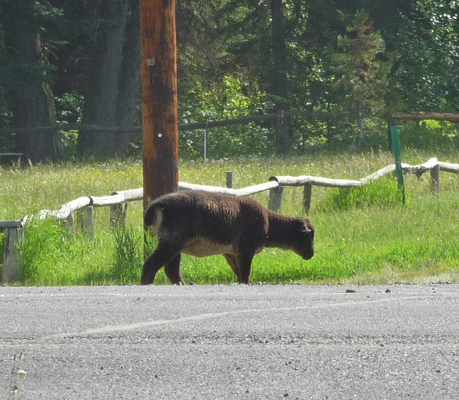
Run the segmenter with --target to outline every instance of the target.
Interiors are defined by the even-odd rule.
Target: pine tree
[[[336,78],[335,85],[337,90],[341,91],[343,111],[348,112],[354,116],[356,123],[358,135],[357,150],[362,145],[364,121],[369,116],[381,115],[385,107],[385,96],[389,82],[388,77],[392,64],[385,52],[385,42],[380,33],[374,31],[368,12],[362,9],[357,11],[351,27],[347,27],[347,35],[338,35],[338,46],[339,52],[333,56],[333,69]]]

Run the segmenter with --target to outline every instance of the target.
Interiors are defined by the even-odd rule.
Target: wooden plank
[[[387,166],[364,178],[360,180],[362,184],[366,184],[373,180],[376,180],[395,171],[395,164],[390,164],[392,165]],[[403,168],[403,163],[402,166]]]
[[[260,116],[244,117],[236,119],[215,121],[204,122],[184,124],[185,125],[179,125],[179,130],[181,131],[203,129],[215,127],[227,126],[239,124],[248,124],[252,122],[259,122],[269,120],[277,119],[277,115],[258,115]]]
[[[23,153],[0,153],[0,157],[19,157],[23,156]]]
[[[235,190],[236,197],[237,196],[244,196],[253,195],[253,194],[276,188],[279,186],[278,182],[272,181],[270,182],[269,182],[245,188]]]
[[[392,115],[391,119],[400,120],[414,120],[418,121],[425,120],[435,120],[455,122],[459,122],[459,114],[451,113],[428,113],[421,112],[417,113],[397,113]]]
[[[334,179],[322,178],[314,177],[312,181],[313,184],[317,186],[328,187],[347,188],[361,186],[363,185],[361,181],[357,180]]]
[[[362,185],[362,182],[358,180],[331,179],[312,176],[301,176],[297,177],[285,176],[276,176],[269,179],[272,180],[276,180],[280,186],[303,186],[307,184],[312,184],[318,186],[328,187],[345,188],[353,187]]]
[[[123,200],[122,203],[127,202],[141,200],[143,199],[143,188],[138,188],[136,189],[121,191],[113,192],[112,195],[122,196]]]
[[[419,165],[420,168],[432,169],[438,165],[438,161],[437,158],[431,158],[426,162],[424,163]]]
[[[418,178],[428,171],[432,170],[434,168],[439,164],[436,158],[431,158],[426,162],[422,164],[413,166],[409,164],[402,163],[402,167],[403,171],[407,173],[411,173],[417,175]]]
[[[101,207],[110,206],[123,203],[124,201],[124,196],[119,194],[114,195],[99,197],[91,197],[93,206],[97,207]]]
[[[271,176],[268,181],[273,181],[277,182],[281,186],[302,186],[311,182],[312,177],[308,176],[293,177],[291,176]]]
[[[21,220],[11,220],[7,221],[0,221],[0,229],[17,228],[22,228],[23,226],[23,221]]]
[[[41,211],[40,219],[44,219],[50,216],[60,219],[66,219],[74,212],[79,210],[92,204],[92,201],[90,197],[81,197],[63,205],[62,205],[60,209],[56,211],[44,210]]]
[[[97,207],[112,206],[123,203],[132,201],[141,200],[143,199],[143,188],[139,188],[137,189],[129,190],[125,191],[121,191],[112,193],[113,194],[109,196],[97,197],[91,197],[93,205]]]
[[[415,173],[413,174],[421,175],[426,172],[430,170],[438,165],[438,162],[436,158],[432,158],[423,164],[412,166],[408,164],[402,164],[402,168],[404,169],[405,172]]]
[[[442,171],[459,174],[459,165],[457,164],[453,164],[444,162],[440,162],[438,163],[441,171]]]
[[[234,190],[236,189],[227,188],[205,185],[201,185],[191,184],[184,182],[179,182],[179,189],[181,190],[204,191],[204,192],[213,193],[223,194],[235,196],[248,196],[257,193],[275,188],[279,186],[276,181],[269,182],[245,188]]]
[[[143,188],[116,192],[113,195],[100,197],[82,197],[65,204],[58,210],[42,210],[40,213],[40,219],[44,219],[48,217],[54,217],[60,219],[65,219],[69,218],[69,215],[76,211],[83,209],[89,206],[93,206],[100,207],[116,205],[131,201],[142,200],[143,196]]]
[[[235,196],[237,192],[233,189],[229,188],[215,187],[217,186],[202,185],[192,184],[184,182],[179,182],[179,189],[181,190],[202,191],[210,193],[216,193],[230,195]]]

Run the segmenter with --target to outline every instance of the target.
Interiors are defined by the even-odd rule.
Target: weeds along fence
[[[318,186],[334,188],[347,188],[363,186],[395,171],[395,164],[391,164],[362,179],[356,180],[335,179],[325,178],[307,175],[295,177],[289,176],[271,176],[266,183],[240,189],[232,189],[232,172],[227,172],[227,187],[221,187],[192,184],[184,182],[179,183],[179,190],[190,190],[224,194],[235,196],[247,196],[269,190],[269,200],[268,209],[275,211],[281,211],[284,190],[286,186],[303,187],[303,207],[306,214],[310,213],[313,186]],[[93,238],[94,233],[94,224],[93,219],[95,207],[110,207],[110,226],[124,227],[129,202],[143,200],[143,188],[130,190],[115,192],[108,196],[100,197],[81,197],[65,204],[58,210],[42,210],[39,216],[40,220],[52,217],[61,220],[65,220],[71,230],[75,233],[77,225],[81,232]],[[5,230],[2,283],[11,283],[18,279],[20,268],[19,258],[20,254],[19,245],[24,235],[24,230],[28,216],[21,220],[13,221],[0,221],[0,230]],[[405,173],[412,173],[419,177],[430,170],[432,193],[438,194],[440,190],[440,171],[459,174],[459,164],[439,162],[435,157],[422,164],[413,166],[402,162],[402,168]],[[76,212],[76,222],[74,216]]]

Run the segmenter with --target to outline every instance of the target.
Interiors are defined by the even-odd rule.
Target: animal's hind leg
[[[170,280],[171,284],[180,284],[184,285],[185,283],[181,274],[180,267],[181,258],[181,254],[180,253],[165,265],[165,273],[169,280]]]
[[[168,243],[162,242],[160,241],[158,245],[152,254],[145,262],[143,266],[140,284],[145,285],[152,284],[159,269],[170,262],[178,256],[182,250],[182,246],[175,245]]]
[[[236,258],[234,255],[224,254],[224,256],[230,266],[236,275],[237,277],[237,282],[240,283],[240,272],[239,268],[237,264]]]

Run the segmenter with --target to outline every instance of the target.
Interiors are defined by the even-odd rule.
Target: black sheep
[[[152,254],[143,265],[141,285],[152,284],[159,269],[164,266],[166,274],[172,284],[184,284],[180,269],[181,253],[202,257],[223,254],[236,275],[238,283],[250,284],[252,258],[265,247],[274,247],[286,250],[292,250],[306,260],[314,256],[314,228],[308,219],[288,217],[271,211],[252,199],[244,197],[237,197],[199,192],[178,192],[163,196],[153,201],[145,214],[144,221],[146,226],[152,226],[153,232],[158,239],[158,245]]]

